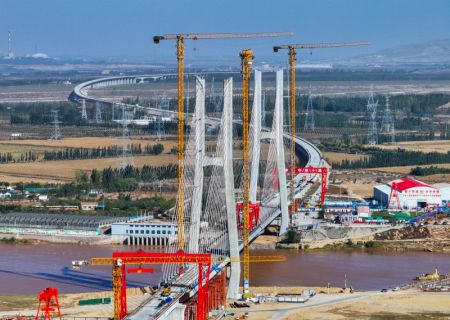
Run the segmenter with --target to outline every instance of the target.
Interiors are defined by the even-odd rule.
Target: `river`
[[[419,274],[431,272],[436,268],[441,272],[450,273],[450,254],[421,252],[353,251],[311,251],[257,250],[250,253],[257,255],[286,255],[287,261],[283,263],[251,263],[251,286],[326,286],[328,282],[333,286],[343,287],[346,277],[348,285],[361,290],[376,290],[406,283]],[[73,293],[111,289],[111,267],[86,267],[81,270],[72,270],[71,261],[75,259],[84,259],[92,257],[109,257],[113,251],[128,251],[130,247],[116,246],[85,246],[61,244],[0,244],[0,294],[35,294],[41,289],[51,286],[58,287],[61,293]],[[158,283],[161,275],[161,266],[152,266],[156,272],[152,274],[127,274],[127,284],[132,287]]]

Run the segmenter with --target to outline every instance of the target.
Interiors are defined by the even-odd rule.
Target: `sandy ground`
[[[295,319],[312,320],[371,319],[375,320],[390,319],[449,319],[450,315],[450,293],[427,293],[416,291],[401,291],[397,292],[379,293],[381,292],[342,293],[318,294],[304,304],[272,303],[266,303],[258,305],[252,305],[250,309],[230,309],[235,315],[239,315],[249,312],[248,320],[280,319],[297,320]]]
[[[104,158],[100,159],[78,160],[52,161],[28,163],[9,163],[0,165],[0,180],[5,181],[52,181],[72,181],[77,171],[81,170],[85,170],[89,171],[95,168],[100,169],[110,167],[118,167],[120,164],[118,158]],[[165,165],[176,162],[176,155],[170,154],[163,154],[156,156],[138,156],[133,158],[134,165],[141,167],[144,165],[157,166]]]
[[[362,183],[360,182],[354,183],[351,181],[347,181],[341,184],[342,188],[344,188],[348,190],[350,196],[355,195],[362,197],[369,197],[373,195],[373,188],[374,186],[380,184],[375,181],[367,183]]]
[[[325,159],[330,163],[337,162],[341,162],[344,160],[355,161],[363,159],[363,158],[367,156],[360,154],[352,154],[340,152],[323,152]]]
[[[0,141],[0,146],[3,144],[16,145],[39,146],[58,148],[64,148],[68,147],[77,148],[87,148],[106,147],[114,145],[120,145],[121,143],[120,137],[83,137],[79,138],[67,138],[60,140],[37,140],[33,139],[19,140],[4,140]],[[160,143],[164,145],[165,152],[169,152],[172,147],[176,145],[176,140],[166,140],[156,141],[154,137],[146,137],[131,137],[130,142],[134,144],[142,144],[143,146],[149,144],[153,145],[154,144]]]
[[[432,140],[430,141],[414,141],[400,142],[393,145],[378,145],[379,148],[384,149],[396,150],[396,149],[400,148],[411,151],[433,152],[437,152],[446,153],[450,150],[450,141],[446,140]]]
[[[338,319],[423,319],[448,319],[450,316],[450,294],[446,293],[398,292],[391,292],[383,294],[379,293],[358,299],[356,302],[346,302],[333,305],[308,309],[289,313],[286,319],[292,320],[297,319],[315,319],[319,320]]]
[[[412,169],[418,167],[426,167],[435,166],[441,168],[450,168],[450,163],[443,163],[441,164],[418,165],[406,166],[386,167],[383,167],[367,169],[368,171],[372,171],[385,172],[392,173],[409,174],[411,170]]]
[[[59,300],[62,316],[83,316],[106,317],[112,317],[114,308],[113,303],[87,306],[78,306],[78,300],[112,297],[112,291],[104,291],[106,292],[91,293],[69,294],[60,295]],[[24,315],[35,315],[37,308],[37,295],[0,295],[0,317],[6,315],[15,315],[19,314]],[[138,288],[129,288],[127,291],[127,299],[128,309],[132,310],[138,307],[149,296],[144,296]]]

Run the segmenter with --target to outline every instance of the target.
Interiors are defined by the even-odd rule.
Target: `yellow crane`
[[[249,290],[249,285],[250,267],[248,262],[250,261],[249,246],[249,235],[250,231],[249,220],[249,193],[250,183],[249,160],[249,85],[251,70],[251,65],[254,58],[251,48],[240,52],[241,62],[242,86],[242,114],[243,136],[243,203],[243,255],[244,259],[243,268],[243,298],[250,298],[251,294]]]
[[[178,234],[177,238],[178,250],[184,250],[184,241],[185,237],[184,232],[184,208],[183,175],[184,168],[183,164],[184,158],[184,127],[185,117],[184,113],[185,109],[184,104],[184,59],[185,55],[184,44],[184,40],[230,39],[237,38],[253,38],[268,37],[291,36],[295,34],[291,32],[268,32],[264,33],[209,33],[189,34],[185,33],[175,34],[167,34],[153,37],[153,42],[157,44],[164,40],[175,40],[177,49],[178,97],[178,104],[177,102],[178,111],[178,172],[177,215]]]
[[[296,212],[295,191],[295,168],[296,164],[295,159],[295,145],[294,141],[296,133],[296,82],[296,72],[295,68],[296,64],[296,49],[305,49],[328,48],[338,47],[361,46],[369,45],[369,42],[342,42],[338,43],[331,43],[299,44],[290,44],[274,46],[272,51],[277,52],[280,50],[288,50],[290,83],[290,112],[291,142],[290,147],[291,183],[290,187],[291,195],[291,200],[290,213],[291,217]]]

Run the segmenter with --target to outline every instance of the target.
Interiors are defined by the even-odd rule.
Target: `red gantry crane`
[[[296,133],[296,83],[296,49],[305,49],[328,48],[338,47],[361,46],[369,45],[369,42],[344,42],[340,43],[327,43],[305,44],[289,44],[276,46],[272,47],[275,53],[281,50],[288,50],[289,62],[290,88],[290,117],[291,121],[290,125],[291,129],[291,136],[290,165],[292,168],[296,168],[295,157],[295,145],[294,141]],[[290,213],[291,215],[296,212],[295,190],[295,171],[291,169],[291,183],[290,187],[291,195],[291,200]]]

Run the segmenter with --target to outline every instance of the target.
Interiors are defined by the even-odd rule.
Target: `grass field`
[[[446,153],[450,151],[450,140],[434,140],[430,141],[416,141],[400,142],[394,145],[378,145],[379,148],[389,150],[395,150],[401,148],[410,151],[434,152]]]
[[[77,171],[82,170],[102,169],[110,166],[115,167],[119,166],[119,158],[103,158],[101,159],[77,160],[51,161],[27,163],[9,163],[0,165],[0,180],[13,182],[20,181],[57,181],[64,182],[73,180]],[[176,162],[176,155],[170,154],[163,154],[156,156],[144,156],[134,157],[134,164],[140,168],[144,165],[157,166],[165,165]]]

